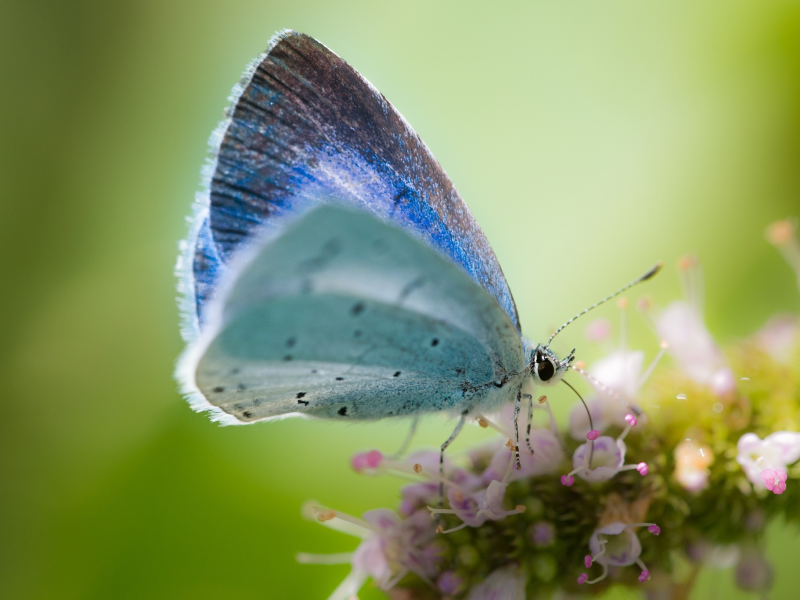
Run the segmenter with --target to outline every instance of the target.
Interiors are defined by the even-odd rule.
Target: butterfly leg
[[[407,451],[416,432],[419,420],[419,414],[413,417],[410,429],[404,441],[401,446],[390,458],[395,460],[401,458]]]
[[[520,388],[517,393],[514,406],[514,448],[516,468],[517,470],[521,470],[521,465],[519,451],[519,417],[522,393]]]
[[[465,410],[461,414],[459,421],[451,435],[441,446],[439,472],[440,477],[439,482],[439,505],[442,509],[444,501],[444,452],[459,434],[465,423],[469,411]]]
[[[532,394],[525,394],[528,399],[528,416],[527,420],[526,443],[527,447],[531,455],[533,455],[534,451],[531,445],[530,440],[530,434],[532,425],[533,407]]]

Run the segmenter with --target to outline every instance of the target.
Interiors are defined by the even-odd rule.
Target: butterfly
[[[230,96],[231,104],[210,142],[212,157],[206,169],[206,191],[198,196],[189,239],[183,245],[178,267],[187,348],[179,362],[177,377],[194,409],[211,411],[213,419],[226,424],[243,424],[295,416],[360,421],[447,411],[460,418],[442,453],[468,419],[514,401],[516,426],[522,397],[532,398],[528,384],[551,385],[561,380],[574,359],[574,350],[562,360],[546,344],[535,344],[523,337],[515,302],[490,244],[447,175],[408,123],[366,79],[322,44],[308,36],[288,30],[274,36],[266,53],[253,60]],[[653,269],[618,292],[654,275]]]

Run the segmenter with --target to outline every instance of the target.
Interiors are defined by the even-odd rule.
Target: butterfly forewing
[[[193,297],[200,324],[204,323],[209,290],[215,287],[226,264],[266,226],[280,231],[285,220],[324,200],[362,208],[419,236],[463,269],[503,307],[516,330],[520,330],[516,309],[501,269],[486,238],[458,192],[432,154],[394,107],[354,69],[315,39],[288,30],[275,37],[267,54],[254,63],[234,95],[230,118],[216,142],[207,206],[200,212],[199,225],[192,241],[192,276],[197,290]]]

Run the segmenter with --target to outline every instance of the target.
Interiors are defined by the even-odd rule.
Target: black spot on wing
[[[214,387],[212,391],[216,393],[220,393],[224,392],[224,387],[220,386],[216,386],[218,387]]]
[[[296,394],[296,398],[298,399],[302,398],[306,396],[306,393],[304,392],[299,392]]]
[[[359,303],[354,304],[351,309],[351,313],[353,316],[357,316],[363,312],[365,308],[365,304],[361,302],[357,302]]]
[[[431,342],[431,346],[434,347],[435,347],[439,344],[439,340],[436,338],[434,338]]]
[[[345,405],[338,410],[338,414],[341,416],[346,416],[347,412],[347,408]]]
[[[399,377],[401,375],[401,371],[396,371],[393,376],[394,377]]]

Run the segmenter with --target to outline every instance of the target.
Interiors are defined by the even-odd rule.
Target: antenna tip
[[[642,276],[641,281],[645,281],[650,279],[656,275],[663,267],[663,262],[659,262],[651,268],[647,273]]]

